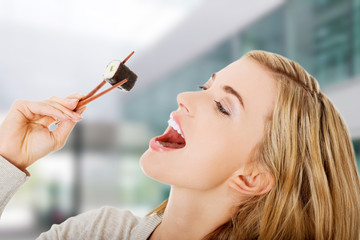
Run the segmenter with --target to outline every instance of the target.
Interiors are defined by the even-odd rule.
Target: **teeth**
[[[182,134],[179,126],[174,119],[170,118],[168,121],[169,126],[170,126],[175,130],[184,138],[183,134]]]

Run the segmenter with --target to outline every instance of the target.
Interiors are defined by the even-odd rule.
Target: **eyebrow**
[[[231,87],[227,85],[226,84],[223,88],[223,90],[227,93],[234,95],[239,101],[243,108],[244,110],[245,108],[244,103],[242,98],[240,94],[235,90]],[[211,77],[212,80],[214,81],[216,77],[216,73],[213,73]]]

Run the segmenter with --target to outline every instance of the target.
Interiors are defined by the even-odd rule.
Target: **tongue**
[[[168,132],[161,136],[156,139],[159,143],[165,147],[172,148],[181,148],[185,146],[185,141],[183,137],[176,131],[172,128],[170,128]]]
[[[165,147],[170,148],[178,149],[183,147],[186,145],[184,144],[174,143],[159,141],[160,144]]]

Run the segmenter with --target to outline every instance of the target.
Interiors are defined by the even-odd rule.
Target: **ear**
[[[257,168],[253,168],[251,172],[245,173],[241,170],[234,173],[229,180],[229,186],[234,190],[242,195],[251,196],[262,195],[270,191],[274,184],[274,178],[269,172],[265,171],[261,171]]]

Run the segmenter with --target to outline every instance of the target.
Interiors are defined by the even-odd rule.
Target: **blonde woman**
[[[137,217],[128,212],[108,207],[84,213],[72,218],[42,234],[39,239],[245,239],[360,239],[360,184],[349,134],[341,117],[327,97],[322,93],[315,79],[296,63],[276,54],[260,51],[252,51],[215,74],[203,85],[203,91],[180,93],[178,97],[178,109],[171,114],[168,128],[163,135],[150,140],[149,148],[141,158],[140,164],[146,175],[171,186],[170,197],[146,217]],[[81,119],[82,108],[77,113],[73,111],[82,95],[73,95],[66,98],[53,97],[42,102],[16,101],[0,127],[0,180],[2,184],[0,191],[0,206],[2,211],[9,199],[27,178],[26,168],[38,159],[62,147],[76,122]],[[56,119],[62,120],[58,128],[50,133],[46,127]]]

